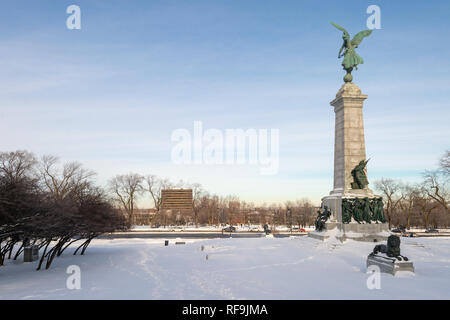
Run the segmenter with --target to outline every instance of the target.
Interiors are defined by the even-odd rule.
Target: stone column
[[[363,103],[367,96],[361,93],[360,88],[353,83],[345,83],[338,92],[335,99],[330,104],[334,106],[335,116],[335,137],[334,160],[334,184],[333,191],[329,194],[342,194],[348,192],[354,192],[351,188],[352,177],[351,172],[361,160],[366,160],[363,114]],[[372,193],[368,189],[368,193]]]

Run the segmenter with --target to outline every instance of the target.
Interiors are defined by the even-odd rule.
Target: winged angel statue
[[[357,71],[357,66],[364,63],[363,59],[357,54],[355,50],[359,45],[365,37],[369,36],[372,32],[372,30],[365,30],[358,33],[350,40],[350,36],[348,32],[342,27],[332,22],[331,24],[343,32],[343,44],[339,51],[338,58],[344,57],[342,64],[343,68],[347,73],[344,77],[344,82],[351,82],[353,79],[351,73],[354,67]],[[343,49],[344,51],[342,55]]]

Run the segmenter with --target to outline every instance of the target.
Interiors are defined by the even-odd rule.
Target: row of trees
[[[4,264],[5,259],[17,259],[27,245],[36,245],[43,250],[37,267],[39,271],[45,262],[45,269],[49,268],[55,258],[61,255],[71,244],[78,242],[78,248],[73,252],[83,254],[93,239],[103,233],[121,229],[125,226],[123,217],[120,212],[112,206],[105,191],[93,184],[94,173],[84,168],[78,162],[60,163],[58,158],[51,156],[44,156],[38,160],[34,154],[25,151],[0,152],[0,266]]]
[[[154,225],[182,225],[189,223],[197,225],[244,224],[262,224],[267,223],[288,225],[295,224],[304,226],[313,225],[316,214],[311,203],[308,199],[287,202],[283,205],[277,204],[256,206],[252,203],[248,203],[235,196],[220,196],[208,193],[199,183],[188,184],[182,181],[175,183],[167,179],[158,177],[154,175],[141,175],[134,172],[113,177],[108,183],[108,188],[117,207],[121,209],[128,221],[128,226],[132,226],[137,209],[137,202],[143,198],[151,199],[156,213],[150,217],[149,224]],[[191,215],[173,213],[162,210],[162,189],[179,188],[192,189],[193,194]]]
[[[295,201],[287,201],[284,205],[278,204],[263,204],[256,207],[254,204],[239,200],[236,196],[230,196],[222,197],[215,195],[211,195],[207,193],[202,193],[194,204],[194,210],[196,213],[198,223],[212,225],[227,224],[236,225],[240,224],[245,225],[261,225],[265,224],[278,225],[285,225],[289,227],[293,225],[298,225],[303,227],[313,225],[317,214],[311,202],[306,198]]]
[[[390,226],[404,226],[409,229],[414,226],[418,227],[422,226],[426,228],[433,227],[448,227],[450,223],[449,207],[450,199],[450,151],[447,151],[440,160],[438,169],[433,171],[425,171],[423,174],[423,180],[419,183],[414,184],[408,183],[404,183],[398,180],[384,178],[375,182],[375,188],[384,196],[385,210],[385,214]]]

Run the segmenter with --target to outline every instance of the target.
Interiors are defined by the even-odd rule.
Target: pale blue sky
[[[367,154],[370,158],[369,177],[372,182],[381,177],[401,178],[406,181],[418,181],[423,170],[436,167],[438,159],[449,147],[450,44],[448,40],[450,3],[441,1],[262,1],[258,0],[126,1],[50,1],[2,1],[0,14],[0,150],[28,149],[40,155],[50,153],[67,160],[77,160],[99,173],[98,180],[103,185],[112,175],[134,171],[200,183],[211,192],[223,195],[234,194],[245,200],[260,203],[308,197],[317,202],[332,189],[334,114],[329,104],[342,84],[343,73],[337,55],[341,42],[341,33],[328,23],[333,21],[346,27],[351,34],[366,28],[366,7],[371,4],[380,5],[382,29],[374,31],[357,50],[366,61],[354,75],[354,81],[369,98],[365,101],[364,114]],[[276,176],[260,176],[258,166],[176,166],[170,161],[171,133],[178,128],[193,130],[194,120],[201,120],[205,128],[280,129],[280,170]],[[66,7],[72,4],[80,5],[82,14],[82,30],[66,29]]]

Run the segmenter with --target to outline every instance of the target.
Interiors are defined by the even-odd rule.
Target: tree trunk
[[[8,254],[8,259],[11,259],[12,254],[13,250],[14,247],[17,242],[18,241],[11,241]]]
[[[76,255],[78,251],[85,243],[84,241],[74,252],[73,255]]]
[[[93,238],[90,238],[84,245],[80,255],[84,255],[85,252],[90,243]]]
[[[17,260],[18,257],[23,250],[25,246],[25,242],[26,244],[25,240],[24,240],[19,248],[16,253],[13,259],[13,260]]]
[[[198,213],[195,212],[194,214],[195,224],[196,228],[198,228]]]
[[[63,248],[61,247],[57,255],[58,256],[59,256],[73,243],[80,240],[81,239],[76,239],[71,241]]]
[[[45,258],[47,249],[50,243],[51,243],[51,239],[43,243],[46,243],[45,248],[37,268],[36,270],[40,270],[40,269]]]
[[[47,259],[46,267],[45,268],[46,270],[49,269],[50,266],[54,259],[60,248],[65,242],[58,242],[56,246],[52,248],[50,252],[48,253],[52,252],[51,253]]]

